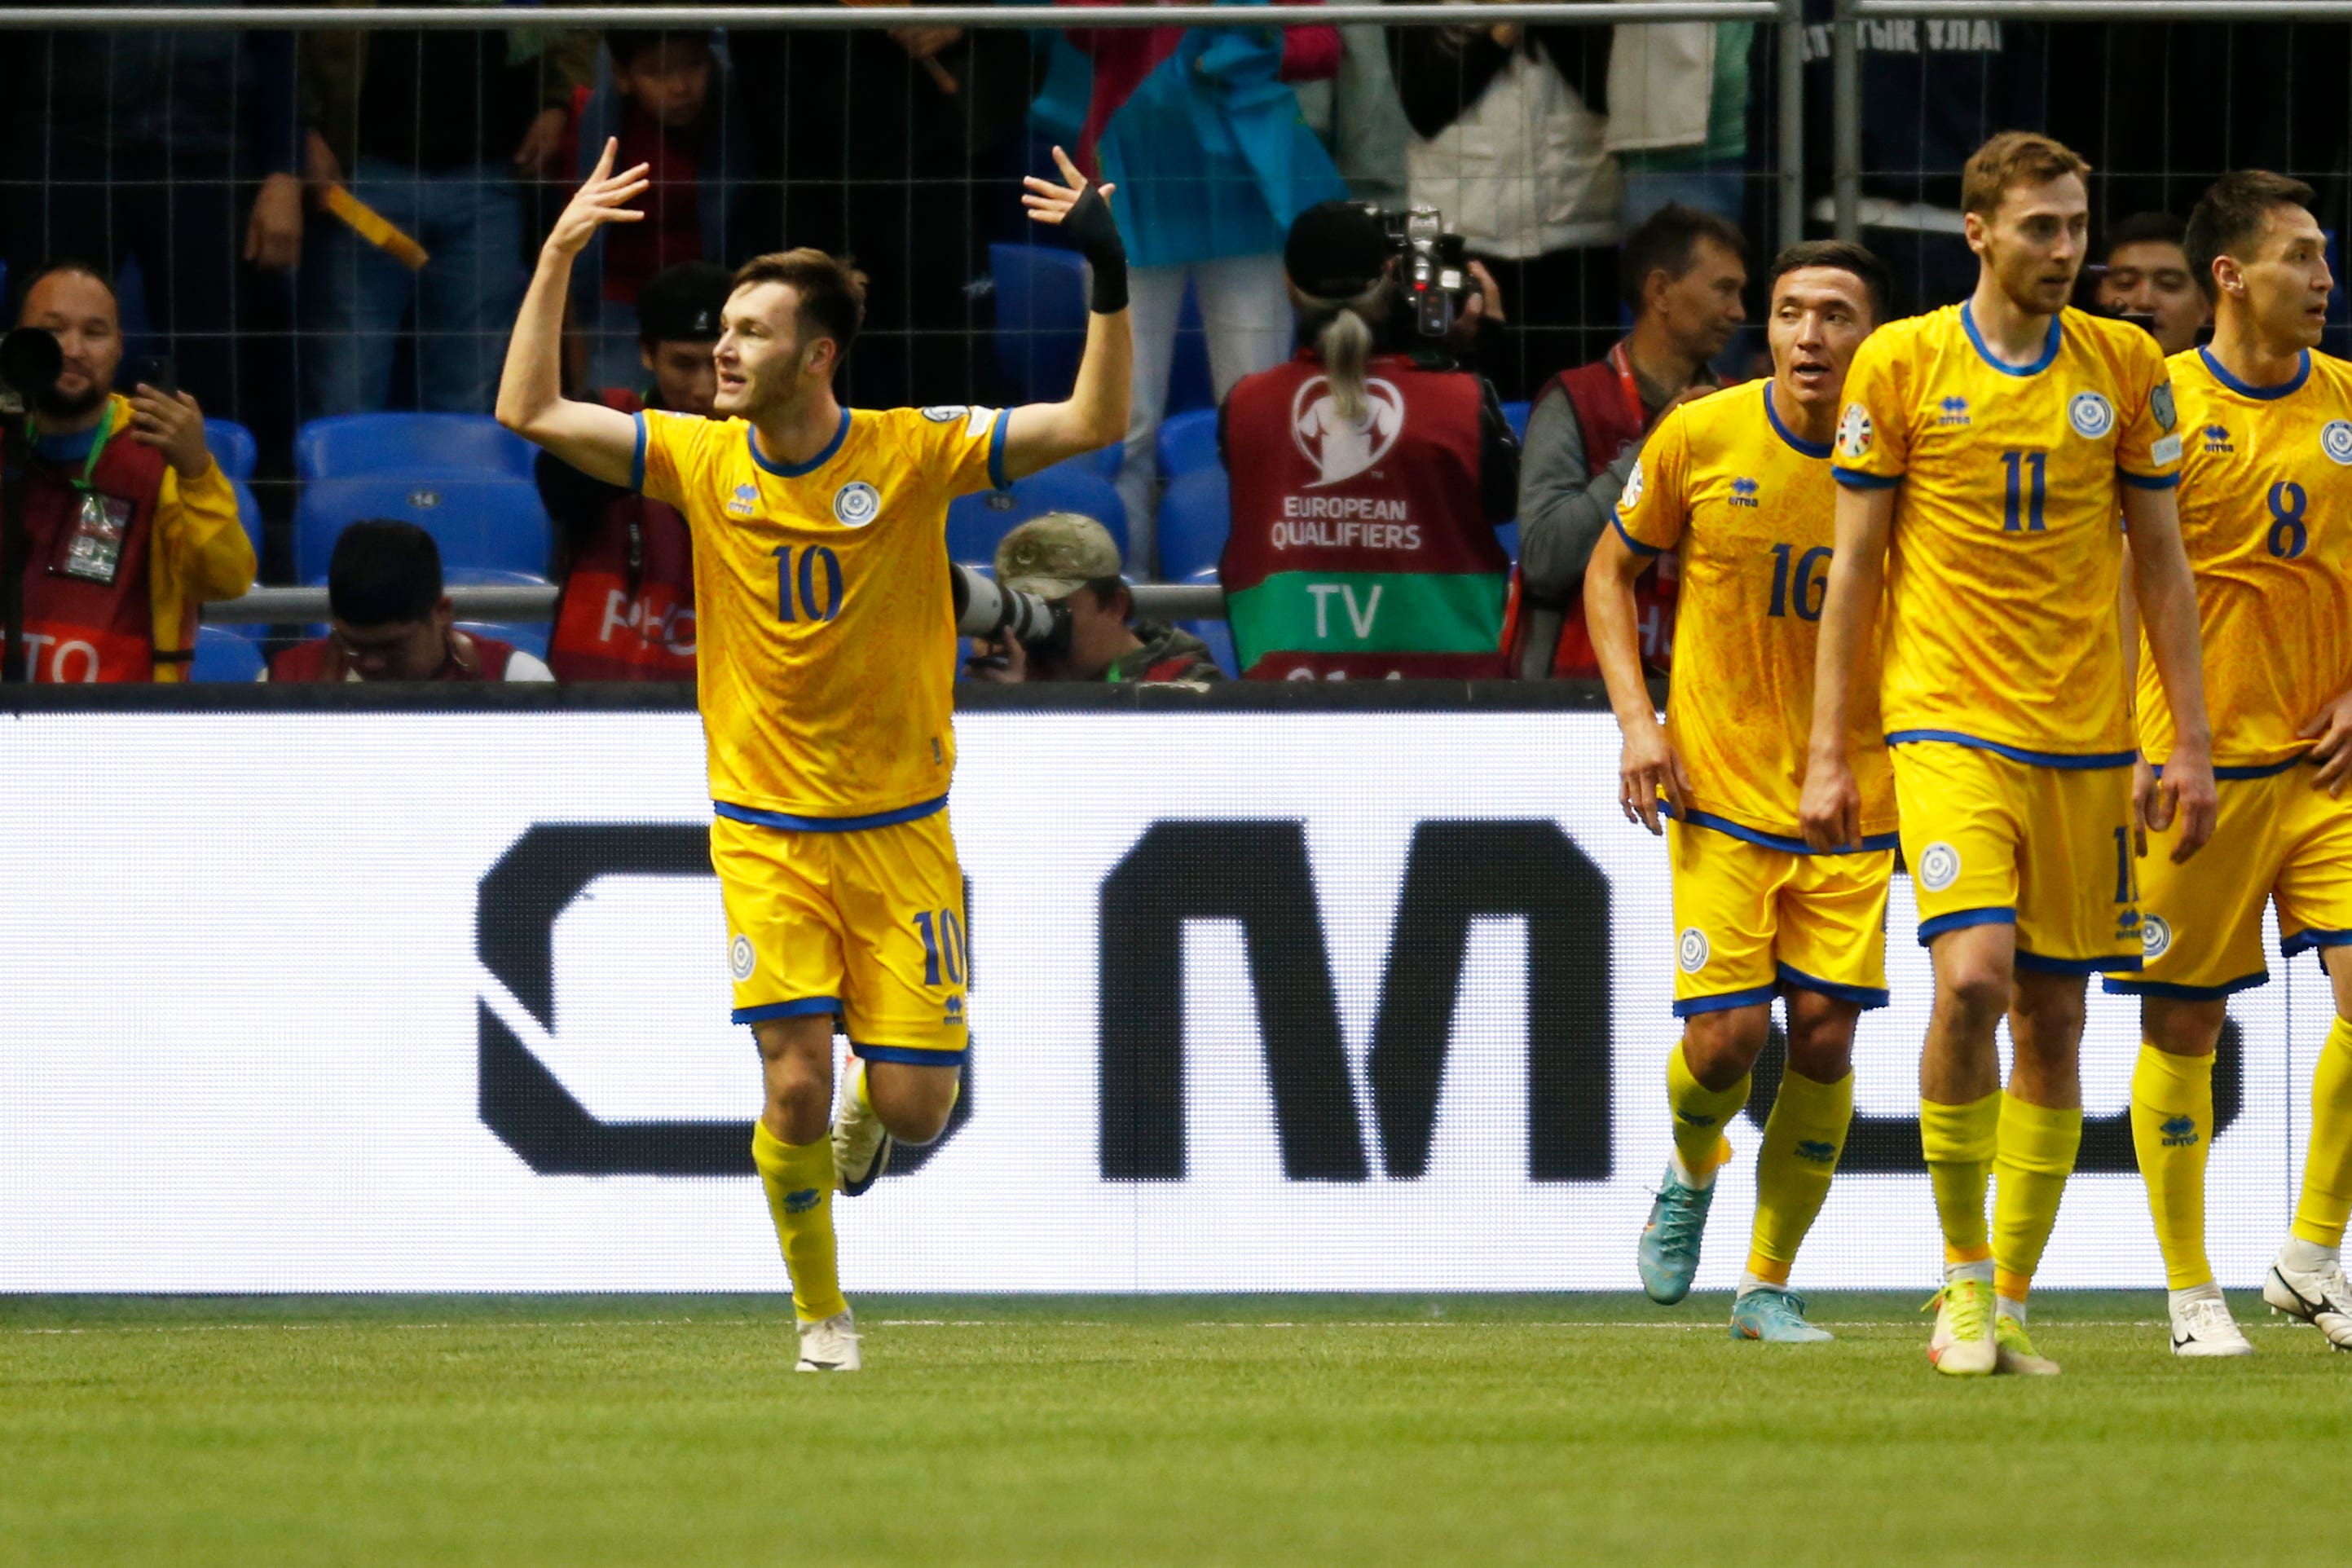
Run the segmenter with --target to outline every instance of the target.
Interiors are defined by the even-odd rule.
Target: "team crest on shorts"
[[[1679,936],[1677,950],[1677,961],[1684,973],[1696,974],[1704,969],[1710,955],[1710,946],[1706,935],[1699,927],[1686,928]]]
[[[2113,406],[2106,397],[2097,392],[2083,391],[2075,394],[2070,398],[2067,407],[2069,422],[2076,432],[2086,438],[2095,440],[2105,437],[2114,428],[2115,417]]]
[[[748,981],[752,975],[756,967],[756,953],[747,936],[738,933],[730,944],[729,956],[730,972],[735,981],[740,983]]]
[[[2143,914],[2140,932],[2143,961],[2152,961],[2159,958],[2168,950],[2174,936],[2173,930],[2164,919],[2152,913]]]
[[[1849,459],[1858,459],[1869,454],[1874,441],[1874,427],[1865,409],[1858,403],[1846,405],[1840,420],[1836,441],[1837,456]]]
[[[2352,466],[2352,421],[2338,419],[2327,422],[2321,430],[2320,440],[2324,453],[2333,461],[2340,465]]]
[[[1630,515],[1638,505],[1643,490],[1644,479],[1641,460],[1637,458],[1630,471],[1618,505],[1621,513]]]
[[[1958,851],[1948,843],[1939,841],[1925,847],[1915,870],[1919,884],[1930,891],[1941,891],[1950,887],[1960,874],[1961,862]]]
[[[871,522],[878,512],[880,497],[875,487],[863,481],[852,481],[842,486],[834,496],[832,510],[835,520],[846,528],[861,528]]]
[[[965,417],[969,410],[967,405],[931,405],[924,407],[919,411],[922,417],[930,422],[941,424],[954,423]]]

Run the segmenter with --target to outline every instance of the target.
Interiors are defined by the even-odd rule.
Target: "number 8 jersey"
[[[2021,762],[2129,759],[2131,737],[2117,620],[2119,483],[2162,489],[2177,482],[2181,443],[2164,361],[2153,339],[2138,327],[2068,309],[2052,321],[2043,352],[2030,366],[2000,363],[1985,348],[1965,304],[1882,326],[1858,350],[1848,375],[1833,458],[1838,483],[1857,488],[1899,487],[1891,532],[1884,620],[1882,706],[1889,740],[1948,740],[2006,748]]]
[[[776,465],[757,451],[749,423],[651,411],[640,414],[634,488],[680,510],[692,531],[698,620],[698,689],[715,803],[839,828],[934,807],[946,796],[955,760],[951,717],[956,638],[945,537],[946,507],[956,496],[1002,484],[1005,414],[987,408],[843,412],[835,439],[806,465]]]
[[[2179,398],[2184,444],[2180,507],[2183,542],[2197,581],[2208,705],[2217,767],[2263,767],[2298,758],[2310,745],[2295,732],[2352,681],[2352,366],[2306,351],[2296,375],[2280,385],[2257,388],[2240,383],[2202,348],[2175,355],[2168,363]],[[2170,715],[2143,650],[2138,710],[2141,744],[2151,760],[2162,762],[2174,742]]]

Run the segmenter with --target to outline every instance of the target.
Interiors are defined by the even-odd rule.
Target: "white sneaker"
[[[1993,1291],[1990,1283],[1965,1274],[1949,1279],[1941,1293],[1928,1304],[1938,1309],[1927,1356],[1937,1372],[1948,1375],[1989,1375],[1996,1370],[1997,1353],[1993,1328]]]
[[[852,1058],[844,1101],[835,1120],[832,1135],[836,1170],[836,1190],[847,1197],[866,1193],[887,1170],[893,1144],[877,1114],[861,1098],[858,1092],[866,1068],[862,1058]]]
[[[860,1336],[856,1331],[853,1312],[845,1308],[842,1312],[818,1321],[803,1323],[798,1326],[800,1353],[796,1370],[800,1372],[854,1372],[861,1370]]]
[[[2263,1300],[2276,1311],[2284,1312],[2318,1327],[2335,1349],[2352,1350],[2352,1286],[2348,1288],[2339,1262],[2330,1259],[2319,1269],[2307,1271],[2292,1268],[2284,1255],[2273,1263],[2263,1286]]]
[[[2170,1309],[2172,1354],[2186,1358],[2244,1357],[2253,1354],[2253,1347],[2236,1324],[2224,1299],[2218,1291],[2171,1302]]]

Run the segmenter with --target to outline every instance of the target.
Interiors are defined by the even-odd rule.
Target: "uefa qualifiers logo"
[[[1290,427],[1299,452],[1318,468],[1320,477],[1307,488],[1320,488],[1349,479],[1373,468],[1396,442],[1404,422],[1404,406],[1401,393],[1391,382],[1374,377],[1366,384],[1367,412],[1360,420],[1342,419],[1328,391],[1328,378],[1318,374],[1304,383],[1294,396]]]

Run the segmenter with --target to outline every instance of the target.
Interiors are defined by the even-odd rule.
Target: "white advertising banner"
[[[31,713],[9,720],[1,754],[16,826],[0,852],[0,1290],[34,1291],[771,1289],[785,1279],[747,1152],[760,1076],[748,1029],[730,1025],[724,920],[705,855],[701,734],[691,712]],[[1662,1090],[1675,960],[1664,848],[1617,812],[1614,724],[1601,712],[979,712],[963,715],[951,820],[969,884],[972,1052],[966,1100],[948,1137],[837,1212],[850,1290],[1632,1289],[1635,1240],[1669,1146]],[[1940,1253],[1913,1118],[1930,975],[1898,878],[1888,941],[1893,1003],[1862,1026],[1854,1141],[1794,1280],[1801,1288],[1932,1286]],[[2306,955],[2231,1002],[2210,1178],[2212,1251],[2225,1283],[2255,1283],[2290,1218],[2311,1066],[2332,1014],[2325,980]],[[2137,1011],[2094,986],[2084,1074],[2090,1128],[2041,1279],[2051,1286],[2159,1286],[2163,1279],[2124,1122]],[[1744,1258],[1757,1126],[1741,1121],[1699,1283],[1730,1285]]]

